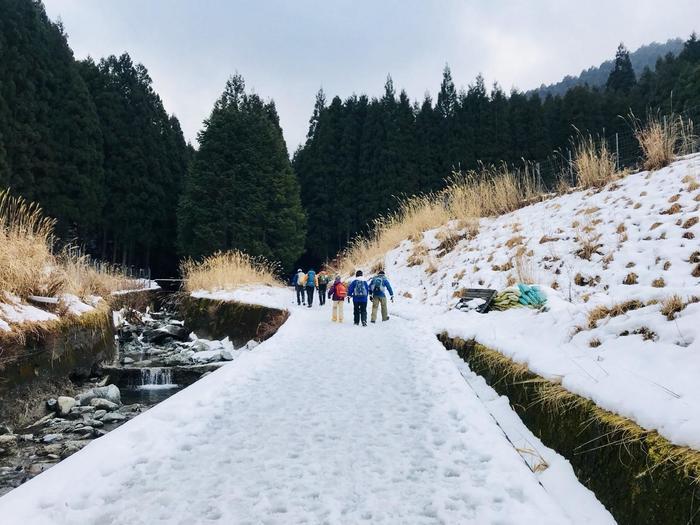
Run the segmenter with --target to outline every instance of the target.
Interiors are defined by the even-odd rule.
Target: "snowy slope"
[[[431,331],[418,322],[394,319],[389,323],[364,328],[329,322],[330,307],[293,309],[291,317],[273,338],[131,421],[0,499],[2,525],[127,523],[131,525],[156,522],[189,524],[204,523],[511,523],[612,523],[610,516],[570,472],[558,467],[550,472],[552,484],[570,488],[577,502],[575,517],[566,516],[564,507],[575,508],[546,491],[507,439]],[[265,289],[263,301],[281,306],[291,299],[291,291]]]
[[[407,240],[385,257],[386,272],[399,296],[396,308],[405,318],[427,318],[436,332],[446,330],[455,337],[474,338],[548,378],[561,381],[564,388],[594,400],[599,406],[631,418],[645,428],[655,429],[675,443],[700,448],[700,333],[700,302],[692,302],[700,297],[700,156],[694,154],[656,172],[633,174],[599,191],[579,191],[530,206],[498,218],[481,220],[479,233],[473,239],[465,238],[447,253],[438,247],[448,229],[452,235],[463,235],[456,225],[427,232],[419,244]],[[528,274],[548,292],[550,311],[541,313],[526,309],[480,314],[453,311],[454,293],[463,288],[480,287],[500,289]],[[598,306],[610,306],[634,299],[642,303],[636,310],[591,321],[587,315]],[[687,305],[671,319],[661,313],[664,300],[675,294]]]

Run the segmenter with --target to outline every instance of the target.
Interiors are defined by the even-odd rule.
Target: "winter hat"
[[[378,275],[385,275],[385,274],[384,270],[380,270],[378,273]]]
[[[359,277],[363,275],[363,274],[362,270],[357,270],[355,276],[355,277]]]
[[[297,271],[298,272],[302,272],[303,271],[300,267]]]

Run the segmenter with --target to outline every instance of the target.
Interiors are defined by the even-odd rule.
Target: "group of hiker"
[[[312,307],[315,294],[319,295],[319,305],[324,305],[327,298],[332,300],[332,321],[342,323],[344,319],[344,304],[346,300],[353,303],[353,321],[355,325],[367,326],[367,308],[368,302],[372,302],[371,322],[376,323],[378,311],[381,311],[382,322],[390,319],[388,314],[387,295],[393,303],[394,292],[383,270],[369,280],[365,280],[362,271],[358,270],[355,274],[355,278],[349,282],[345,282],[337,275],[330,284],[330,278],[326,271],[315,272],[312,268],[305,274],[301,268],[293,276],[291,282],[295,289],[297,304]]]

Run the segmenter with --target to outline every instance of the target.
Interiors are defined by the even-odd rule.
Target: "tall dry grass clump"
[[[0,292],[8,292],[22,297],[39,293],[46,295],[56,293],[61,287],[61,279],[57,271],[55,258],[52,253],[54,220],[44,217],[41,208],[37,205],[26,201],[20,197],[10,195],[9,190],[2,190],[0,194]]]
[[[72,294],[82,298],[93,296],[107,297],[113,292],[118,291],[142,289],[148,282],[126,277],[118,266],[102,263],[96,264],[86,255],[82,254],[73,247],[66,247],[57,258],[58,265],[62,283],[62,292]]]
[[[526,167],[522,170],[511,170],[505,165],[498,166],[484,166],[478,171],[469,171],[465,173],[455,173],[449,180],[449,184],[444,193],[446,205],[451,217],[456,219],[467,220],[477,217],[495,216],[511,212],[532,202],[541,196],[542,190],[537,183],[535,176]]]
[[[278,286],[282,284],[277,276],[279,268],[262,257],[253,257],[243,252],[235,250],[225,252],[218,252],[205,258],[199,262],[189,259],[182,262],[180,268],[185,284],[185,289],[190,292],[201,290],[213,291],[224,290],[233,290],[242,286],[254,284],[262,284],[274,286]]]
[[[586,136],[579,136],[578,141],[574,145],[574,153],[573,168],[576,175],[578,186],[585,188],[600,188],[613,181],[619,178],[623,175],[617,168],[617,164],[615,156],[610,150],[604,140],[595,140],[591,135]]]
[[[116,267],[101,266],[97,268],[91,264],[89,258],[83,255],[74,247],[67,247],[56,255],[54,233],[55,220],[45,217],[41,208],[36,204],[28,202],[21,197],[11,195],[8,190],[1,190],[0,195],[0,294],[7,292],[23,298],[33,295],[54,297],[62,293],[70,293],[83,298],[89,295],[97,295],[105,297],[113,291],[138,288],[142,284],[135,280],[126,278]]]
[[[662,117],[658,114],[650,116],[644,124],[631,113],[630,118],[633,125],[635,137],[638,141],[644,157],[643,166],[646,171],[658,170],[670,164],[677,156],[693,152],[697,143],[697,138],[693,132],[693,122],[680,116],[672,116]]]

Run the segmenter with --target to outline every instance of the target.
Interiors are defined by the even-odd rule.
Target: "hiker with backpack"
[[[291,283],[294,287],[296,292],[297,305],[305,305],[305,292],[306,276],[300,267],[292,278]]]
[[[390,294],[391,301],[393,302],[394,298],[393,290],[382,269],[370,282],[369,289],[370,287],[370,300],[372,303],[371,322],[375,324],[380,304],[381,306],[382,322],[387,321],[389,318],[388,313],[386,291]]]
[[[361,321],[362,326],[367,326],[367,303],[369,292],[369,285],[362,279],[363,273],[360,269],[355,273],[355,278],[351,283],[348,289],[348,302],[352,297],[353,305],[353,315],[354,325],[359,325]]]
[[[328,291],[328,298],[332,299],[332,322],[336,322],[343,323],[343,318],[344,302],[347,295],[347,286],[342,282],[340,277],[336,276],[334,281]]]
[[[325,305],[327,288],[330,278],[324,269],[317,275],[318,289],[319,299],[319,303],[321,306]]]
[[[313,269],[309,269],[306,276],[307,305],[310,309],[313,304],[315,289],[318,285],[318,279],[316,273]]]

